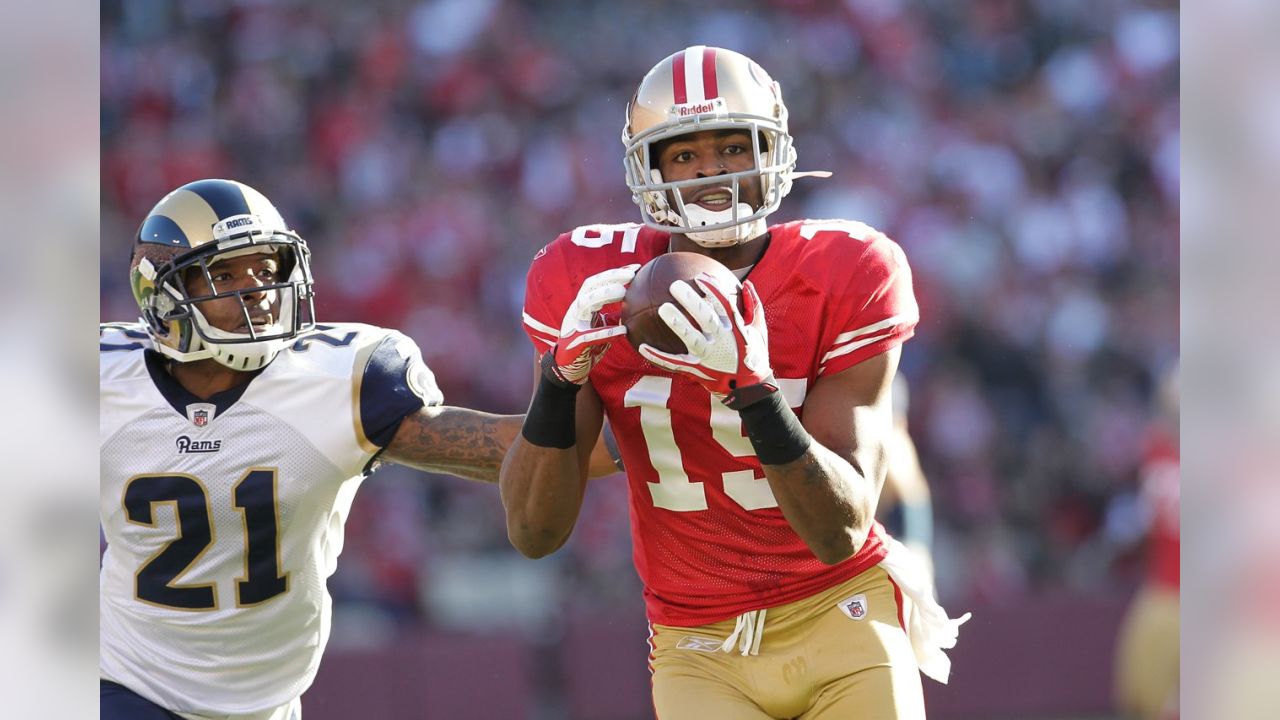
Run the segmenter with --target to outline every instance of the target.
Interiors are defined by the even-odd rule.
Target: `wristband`
[[[739,413],[749,440],[760,462],[764,465],[783,465],[794,461],[804,455],[813,439],[801,424],[798,417],[786,403],[782,394],[774,392],[743,409]]]
[[[542,377],[556,387],[565,390],[575,390],[581,386],[563,377],[557,366],[555,356],[555,348],[553,348],[542,355],[539,361]]]
[[[573,383],[560,384],[548,376],[544,370],[522,426],[521,433],[525,440],[538,447],[562,449],[572,448],[576,443],[576,396],[581,387]]]
[[[780,388],[771,373],[761,383],[739,387],[734,385],[729,393],[721,400],[724,404],[732,409],[740,411],[777,393]]]

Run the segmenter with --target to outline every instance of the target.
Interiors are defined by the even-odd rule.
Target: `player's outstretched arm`
[[[405,417],[393,439],[384,450],[379,459],[426,471],[446,473],[484,482],[497,482],[499,470],[506,452],[518,434],[523,420],[523,415],[497,415],[461,407],[445,406],[427,406]]]
[[[396,435],[381,455],[380,459],[430,472],[446,473],[473,480],[492,483],[498,482],[500,467],[513,442],[519,435],[525,415],[497,415],[465,408],[448,406],[430,406],[405,417]],[[588,470],[589,477],[607,476],[618,472],[612,456],[604,442],[597,442],[590,455]]]

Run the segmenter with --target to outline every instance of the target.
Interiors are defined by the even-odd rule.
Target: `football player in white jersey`
[[[500,416],[446,405],[416,343],[394,330],[356,323],[315,324],[309,249],[263,194],[237,181],[210,179],[185,184],[159,201],[139,228],[131,261],[131,287],[142,312],[141,323],[109,323],[101,328],[100,420],[101,522],[107,541],[100,577],[100,717],[109,720],[240,719],[295,720],[301,716],[300,697],[313,680],[330,631],[331,601],[325,585],[343,545],[343,526],[358,485],[380,460],[495,483],[506,450],[521,427],[523,416]],[[615,471],[603,445],[593,460],[593,475]]]

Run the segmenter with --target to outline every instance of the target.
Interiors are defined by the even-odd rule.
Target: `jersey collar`
[[[149,349],[144,352],[146,366],[155,386],[170,405],[183,417],[188,417],[188,405],[201,404],[213,405],[216,409],[216,418],[232,407],[243,395],[261,370],[253,372],[249,381],[236,387],[214,394],[207,399],[201,399],[182,386],[167,370],[165,366],[167,359],[158,352]]]

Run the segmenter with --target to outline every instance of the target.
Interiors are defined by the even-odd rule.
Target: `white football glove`
[[[592,275],[585,280],[562,320],[558,339],[554,347],[544,356],[543,365],[544,372],[550,372],[560,383],[585,384],[591,369],[607,349],[609,341],[626,333],[625,327],[619,322],[608,324],[597,324],[600,310],[605,306],[622,300],[640,265],[632,264]]]
[[[685,354],[667,353],[647,344],[640,345],[639,352],[647,361],[670,371],[689,375],[732,408],[739,409],[778,390],[768,358],[768,333],[761,302],[752,282],[744,282],[740,294],[742,312],[730,298],[736,294],[719,286],[711,275],[701,272],[694,280],[706,295],[700,295],[685,281],[676,281],[671,286],[671,295],[690,313],[693,323],[673,303],[664,303],[659,309],[659,316],[684,343],[687,349]]]

